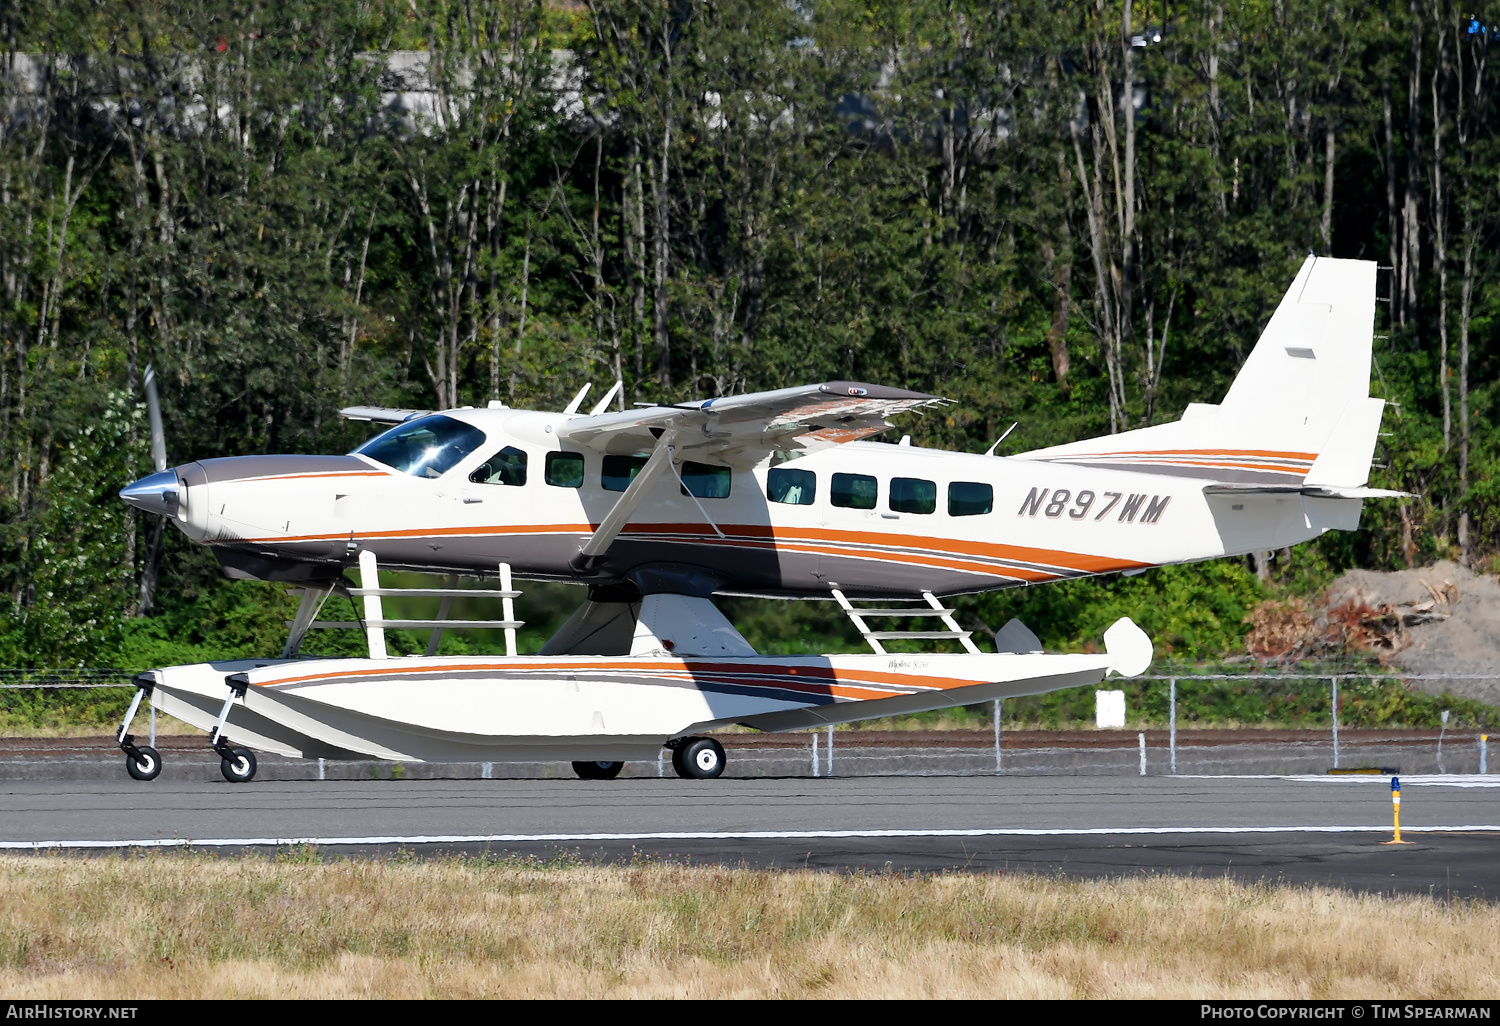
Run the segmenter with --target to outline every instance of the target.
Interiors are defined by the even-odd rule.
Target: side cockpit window
[[[438,478],[484,444],[486,437],[482,430],[444,415],[430,415],[400,424],[368,441],[354,451],[404,473],[426,478]]]
[[[624,492],[627,488],[648,460],[647,456],[606,455],[602,460],[601,477],[601,485],[606,490]]]
[[[890,485],[888,504],[891,511],[918,514],[931,514],[935,511],[937,490],[934,482],[922,479],[892,478]]]
[[[831,476],[830,504],[836,507],[870,510],[876,507],[878,488],[876,478],[864,475],[836,473]]]
[[[814,503],[816,495],[816,474],[810,471],[781,467],[768,470],[766,492],[767,498],[772,502],[787,504],[810,505]]]
[[[527,453],[512,446],[506,446],[478,467],[470,476],[470,481],[475,483],[517,486],[525,486],[527,479]]]
[[[684,495],[690,494],[699,498],[728,498],[730,491],[732,474],[729,467],[706,464],[685,460],[679,471],[682,483],[682,491]]]
[[[948,511],[950,516],[968,516],[990,514],[993,509],[993,486],[987,483],[965,482],[951,482],[948,489]]]
[[[545,483],[551,486],[577,488],[582,487],[584,474],[584,457],[578,453],[559,451],[548,453],[545,460]]]

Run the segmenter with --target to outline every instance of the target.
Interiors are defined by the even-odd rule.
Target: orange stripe
[[[1044,564],[1072,572],[1095,574],[1154,565],[1132,560],[1002,544],[958,541],[933,537],[805,528],[792,532],[759,525],[719,525],[732,539],[730,543],[742,545],[764,540],[762,546],[848,558],[878,559],[916,565],[928,565],[1032,581],[1047,581],[1062,575],[1046,571],[965,561],[962,556]],[[533,525],[435,528],[419,532],[406,531],[358,532],[357,537],[367,539],[414,539],[438,536],[463,536],[587,534],[593,530],[588,524]],[[627,525],[631,535],[673,533],[702,535],[701,541],[710,544],[726,544],[709,535],[706,525],[666,523]],[[345,539],[349,535],[335,534],[243,539],[252,545]],[[839,543],[879,546],[880,552],[837,547]]]
[[[810,546],[812,540],[837,543],[858,544],[907,549],[912,556],[922,550],[959,556],[982,557],[1042,564],[1085,573],[1096,573],[1154,565],[1106,556],[1097,556],[1007,544],[974,542],[919,535],[849,531],[815,528],[776,528],[763,525],[718,525],[726,534],[741,535],[751,539],[762,538],[779,549],[800,542],[805,547],[800,550],[840,555],[852,551]],[[707,525],[691,523],[630,524],[626,529],[629,533],[666,533],[703,534],[708,541],[714,540]],[[880,552],[867,555],[885,557],[888,553]]]
[[[623,664],[609,664],[581,661],[565,662],[487,663],[416,667],[406,665],[303,675],[255,683],[256,688],[341,679],[353,676],[376,677],[503,670],[544,670],[550,672],[586,671],[605,673],[658,673],[675,679],[692,680],[714,674],[754,674],[773,678],[764,682],[719,680],[721,684],[745,687],[784,687],[809,684],[864,692],[881,697],[893,697],[887,692],[860,688],[859,681],[887,684],[898,687],[943,690],[980,684],[984,681],[868,670],[853,670],[830,666],[790,666],[783,664],[762,666],[740,663],[706,663],[694,665],[684,659],[668,661],[642,661]]]
[[[1199,455],[1215,457],[1246,456],[1300,460],[1310,462],[1316,460],[1318,453],[1284,452],[1261,450],[1189,449],[1174,449],[1172,450],[1137,450],[1067,454],[1067,458],[1089,456],[1153,456],[1176,455]]]
[[[1281,465],[1271,465],[1237,462],[1218,462],[1206,460],[1183,460],[1161,459],[1148,462],[1137,463],[1131,465],[1146,466],[1175,465],[1201,467],[1222,467],[1257,470],[1289,474],[1300,474],[1305,473],[1305,468],[1294,468]]]

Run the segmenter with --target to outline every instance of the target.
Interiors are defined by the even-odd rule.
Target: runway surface
[[[669,858],[697,863],[883,871],[1026,871],[1088,877],[1170,872],[1493,899],[1500,885],[1500,777],[1458,776],[1404,778],[1402,827],[1414,844],[1389,848],[1391,809],[1388,779],[1366,777],[1241,777],[1073,778],[1015,777],[692,780],[258,781],[251,784],[19,782],[0,784],[0,848],[11,851],[92,850],[188,845],[227,852],[312,843],[334,854],[479,853],[614,860]]]

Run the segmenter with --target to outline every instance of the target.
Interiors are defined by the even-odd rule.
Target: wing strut
[[[575,569],[586,570],[594,560],[604,555],[652,486],[670,467],[675,432],[665,432],[657,441],[650,457],[571,562]]]

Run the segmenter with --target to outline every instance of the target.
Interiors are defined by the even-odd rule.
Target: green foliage
[[[120,613],[128,601],[134,568],[123,559],[129,522],[113,496],[139,459],[139,447],[131,438],[137,434],[142,416],[131,396],[111,390],[74,426],[74,437],[60,446],[58,466],[41,487],[36,506],[25,519],[3,531],[13,564],[7,569],[25,588],[21,601],[0,604],[0,658],[8,666],[90,666],[108,662],[118,648],[123,627]]]
[[[1132,618],[1155,641],[1157,657],[1183,661],[1207,659],[1240,652],[1249,627],[1244,618],[1267,594],[1241,560],[1219,560],[1200,564],[1156,568],[1133,577],[1118,576],[1082,579],[1043,586],[992,593],[968,601],[981,621],[997,628],[1015,616],[1034,630],[1049,649],[1095,651],[1101,649],[1103,632],[1122,615]]]
[[[0,83],[0,267],[0,601],[0,663],[49,665],[179,661],[209,653],[273,652],[291,603],[279,590],[219,582],[213,563],[169,533],[153,615],[138,619],[151,522],[130,517],[112,493],[149,467],[136,394],[146,362],[160,371],[171,461],[272,451],[345,452],[365,436],[335,412],[352,402],[428,408],[490,400],[555,409],[585,380],[624,379],[622,401],[674,401],[847,376],[936,391],[956,405],[902,426],[919,443],[980,452],[1015,421],[1007,453],[1172,419],[1190,402],[1218,402],[1307,251],[1399,263],[1401,282],[1381,276],[1374,392],[1402,405],[1386,417],[1374,483],[1420,493],[1420,499],[1367,504],[1363,531],[1327,536],[1278,560],[1276,588],[1309,595],[1348,566],[1388,568],[1448,555],[1480,565],[1499,556],[1500,225],[1491,32],[1469,33],[1462,10],[1316,2],[1140,8],[1071,4],[738,0],[682,5],[596,0],[582,6],[515,0],[185,5],[39,0],[0,16],[2,46],[29,69]],[[1261,585],[1227,561],[963,600],[965,615],[993,626],[1016,614],[1061,648],[1088,646],[1117,615],[1135,615],[1173,660],[1236,654]],[[769,652],[851,646],[830,610],[740,607],[750,635]],[[316,638],[317,651],[353,651],[349,632]],[[451,636],[442,650],[485,650],[495,639]],[[394,648],[421,651],[424,638],[395,635]],[[1143,32],[1147,46],[1120,47],[1121,31]],[[1122,103],[1128,74],[1142,103]],[[390,106],[395,77],[410,104]]]

